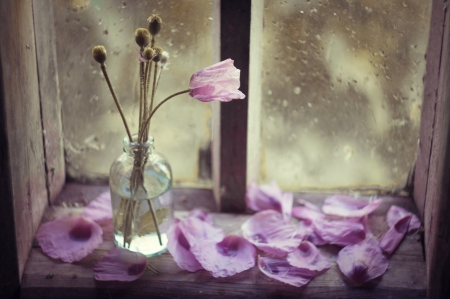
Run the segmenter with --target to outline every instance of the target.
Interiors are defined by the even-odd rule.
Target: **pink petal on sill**
[[[93,269],[95,279],[102,281],[133,281],[142,276],[145,271],[147,263],[147,257],[141,253],[131,251],[118,247],[116,247],[110,251],[97,263],[95,265]]]
[[[188,217],[193,217],[206,222],[212,225],[213,225],[213,220],[211,215],[202,209],[197,208],[192,210],[191,210],[188,215]]]
[[[356,244],[366,239],[366,229],[363,224],[356,219],[336,220],[318,219],[313,222],[315,231],[322,239],[326,241],[330,244],[334,244],[340,246],[345,246],[349,245]]]
[[[312,221],[314,222],[315,220],[324,218],[325,216],[324,214],[317,210],[311,208],[307,206],[297,206],[292,208],[292,215],[297,218],[300,219]]]
[[[78,216],[65,216],[50,222],[45,223],[41,225],[37,233],[36,237],[42,249],[46,254],[55,259],[59,258],[65,262],[71,263],[82,259],[95,250],[102,242],[102,230],[98,224],[91,220]]]
[[[181,231],[186,238],[191,247],[198,243],[206,240],[209,241],[213,241],[218,242],[222,240],[224,236],[223,230],[219,228],[214,227],[209,223],[201,220],[195,217],[188,217],[179,223],[179,227]]]
[[[272,209],[281,213],[286,220],[289,220],[291,216],[291,212],[293,204],[293,193],[284,193],[278,186],[275,182],[260,186],[257,185],[256,181],[252,181],[248,187],[246,193],[246,201],[247,207],[254,211],[260,211]]]
[[[243,238],[235,235],[229,235],[220,242],[205,242],[192,247],[191,251],[203,267],[205,269],[211,272],[214,277],[226,277],[231,276],[251,268],[255,265],[255,261],[256,251],[253,245]]]
[[[307,269],[313,271],[320,271],[331,268],[331,266],[327,258],[324,257],[321,253],[316,247],[315,245],[307,241],[303,241],[295,250],[287,255],[287,261],[294,267]]]
[[[370,239],[355,245],[348,246],[342,249],[339,253],[336,261],[342,273],[352,281],[357,286],[361,285],[368,281],[380,276],[384,274],[388,267],[389,263],[385,256],[382,253],[377,243],[374,239]]]
[[[253,244],[259,249],[267,253],[277,256],[284,256],[288,253],[293,251],[300,243],[302,241],[302,237],[297,234],[297,228],[284,220],[281,214],[273,210],[266,210],[257,213],[243,223],[242,227],[243,235],[247,240]]]
[[[299,222],[297,226],[297,233],[302,239],[310,242],[317,246],[321,246],[327,244],[328,242],[324,240],[318,235],[316,233],[314,230],[313,224],[311,220],[303,220]]]
[[[180,222],[176,221],[169,229],[167,232],[168,242],[167,247],[174,260],[179,267],[190,272],[195,272],[204,268],[201,265],[190,250],[191,246],[184,235],[179,226]]]
[[[389,227],[390,228],[391,228],[401,219],[408,215],[412,215],[412,217],[409,224],[408,231],[409,232],[420,228],[421,224],[419,218],[415,215],[401,207],[393,205],[394,206],[391,206],[387,213],[387,223]]]
[[[378,199],[371,202],[369,202],[358,200],[352,197],[337,194],[326,198],[324,203],[322,207],[322,210],[325,214],[338,216],[343,217],[356,217],[358,218],[363,216],[368,215],[378,208],[382,201],[382,199]]]
[[[98,223],[113,219],[112,218],[113,214],[112,209],[110,192],[108,191],[102,193],[85,207],[83,211],[83,217],[90,219]]]
[[[408,231],[409,224],[412,217],[412,213],[402,218],[392,227],[385,233],[381,239],[380,244],[381,249],[388,254],[392,254],[398,246]]]
[[[267,276],[278,281],[298,287],[301,287],[307,284],[315,276],[315,272],[307,269],[299,268],[293,266],[288,263],[286,259],[282,259],[269,257],[264,257],[258,256],[258,266],[261,272],[262,272]]]

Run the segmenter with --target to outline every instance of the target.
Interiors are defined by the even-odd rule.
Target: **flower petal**
[[[389,227],[390,228],[391,228],[401,219],[408,215],[412,215],[411,219],[409,223],[408,232],[410,232],[414,230],[419,229],[421,224],[419,218],[415,215],[405,209],[398,206],[392,205],[388,211],[387,214],[387,223]]]
[[[388,254],[392,254],[398,246],[408,231],[409,224],[412,218],[412,213],[402,218],[392,227],[385,233],[381,239],[380,244],[381,249]]]
[[[310,242],[317,246],[321,246],[327,244],[328,242],[324,240],[314,231],[314,227],[312,221],[310,220],[304,220],[299,222],[297,226],[297,233],[302,239]]]
[[[293,202],[293,193],[284,193],[278,186],[275,182],[260,186],[257,185],[256,181],[252,181],[248,187],[246,193],[246,200],[247,206],[254,211],[260,211],[270,209],[280,212],[286,220],[290,219],[291,215],[292,208]]]
[[[301,236],[297,234],[297,230],[295,226],[288,224],[288,222],[284,220],[281,214],[273,210],[265,210],[254,215],[245,222],[242,225],[243,236],[250,242],[264,252],[278,256],[284,256],[295,249],[299,245],[302,240]]]
[[[217,242],[223,239],[224,235],[223,230],[219,228],[217,228],[206,222],[194,217],[188,217],[179,223],[179,227],[181,231],[184,235],[190,246],[194,246],[196,244],[205,240],[209,241],[213,241]]]
[[[174,259],[174,260],[180,268],[188,271],[193,272],[203,269],[201,265],[197,260],[190,250],[191,246],[184,235],[179,226],[180,222],[178,221],[171,226],[167,232],[168,241],[167,246],[168,250]]]
[[[325,216],[324,214],[319,211],[309,207],[309,206],[304,205],[306,206],[297,206],[292,208],[292,215],[297,218],[311,221],[315,221],[315,220],[324,218]]]
[[[382,203],[382,199],[378,199],[374,201],[370,202],[361,201],[349,196],[341,195],[337,194],[329,197],[325,199],[324,205],[322,207],[322,211],[327,214],[332,215],[344,217],[358,217],[358,218],[371,213]]]
[[[191,210],[188,215],[188,217],[193,217],[206,222],[212,225],[213,224],[213,220],[211,215],[202,209],[197,208],[192,210]]]
[[[300,268],[308,269],[312,271],[320,271],[331,268],[331,266],[327,258],[324,257],[321,253],[316,247],[315,245],[307,241],[303,241],[295,250],[287,255],[287,261],[293,266]]]
[[[147,262],[147,258],[144,254],[130,251],[120,247],[116,247],[110,251],[97,263],[95,265],[93,269],[95,279],[102,281],[133,281],[139,278],[145,271]]]
[[[50,222],[45,223],[41,225],[37,233],[36,237],[42,249],[46,254],[55,259],[59,258],[66,262],[70,263],[81,260],[96,249],[102,242],[102,230],[98,224],[91,220],[78,216],[65,216]]]
[[[83,211],[83,217],[87,218],[99,223],[112,219],[113,212],[112,211],[111,199],[110,192],[108,191],[102,193],[85,207]]]
[[[387,259],[382,253],[378,245],[374,239],[370,239],[358,244],[348,246],[342,249],[339,253],[336,261],[342,273],[346,276],[356,285],[361,285],[368,281],[384,274],[389,264]]]
[[[315,276],[315,272],[307,269],[299,268],[293,266],[288,263],[286,259],[273,258],[269,257],[264,257],[258,256],[258,266],[261,272],[262,272],[267,276],[274,279],[282,282],[288,284],[298,287],[304,286]]]
[[[313,222],[314,230],[322,239],[326,241],[330,244],[334,244],[340,246],[345,246],[355,244],[360,242],[366,239],[366,228],[361,222],[356,219],[336,220],[329,220],[322,218],[320,218]]]
[[[219,243],[213,242],[206,242],[196,245],[191,248],[191,251],[203,267],[207,270],[211,272],[214,277],[228,277],[246,270],[249,269],[255,265],[255,261],[256,251],[253,245],[243,238],[235,235],[229,235],[220,242]]]

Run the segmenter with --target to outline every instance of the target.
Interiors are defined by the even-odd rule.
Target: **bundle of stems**
[[[131,241],[134,233],[133,228],[134,222],[139,213],[141,207],[142,199],[138,198],[141,188],[146,195],[147,191],[144,185],[144,171],[148,156],[148,148],[139,145],[145,144],[148,141],[149,135],[151,119],[160,106],[170,99],[178,95],[189,92],[189,89],[173,94],[162,101],[154,107],[156,93],[164,66],[167,63],[168,55],[161,47],[155,46],[155,37],[161,28],[162,19],[157,15],[151,15],[148,19],[148,29],[142,28],[135,29],[135,40],[139,48],[139,78],[140,82],[139,89],[139,116],[137,140],[134,140],[130,132],[125,116],[109,79],[104,62],[106,59],[106,49],[102,46],[95,46],[92,51],[95,60],[101,64],[101,68],[124,124],[130,142],[138,146],[133,147],[134,155],[134,163],[130,179],[130,198],[122,198],[117,213],[122,214],[122,221],[123,247],[130,247]],[[154,207],[151,200],[147,197],[146,201],[149,206],[160,245],[162,245],[161,234]]]

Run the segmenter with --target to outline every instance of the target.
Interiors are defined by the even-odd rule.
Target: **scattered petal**
[[[209,241],[213,241],[218,242],[222,240],[224,236],[223,230],[215,227],[210,224],[195,217],[188,217],[179,223],[179,227],[181,231],[186,238],[190,245],[193,246],[198,243],[206,240]]]
[[[133,281],[139,278],[145,271],[147,263],[147,258],[144,254],[130,251],[124,248],[116,247],[110,251],[97,263],[95,265],[93,269],[95,279],[102,281]]]
[[[408,215],[412,215],[409,225],[408,229],[408,233],[414,230],[419,229],[421,224],[419,218],[415,215],[401,207],[393,205],[394,206],[391,206],[387,213],[387,223],[389,227],[390,228],[391,228],[401,219]]]
[[[215,100],[226,102],[236,99],[244,99],[245,95],[238,90],[240,83],[239,79],[241,71],[234,66],[234,60],[228,59],[198,71],[191,76],[189,88],[191,89],[189,95],[192,97],[204,102],[209,102]]]
[[[112,219],[113,212],[112,211],[111,199],[110,192],[108,191],[102,193],[85,207],[83,211],[83,217],[90,219],[98,223],[101,223]]]
[[[325,216],[324,214],[317,210],[308,206],[297,206],[292,208],[292,215],[297,218],[311,221],[315,221],[315,220],[324,218]]]
[[[248,187],[246,193],[246,202],[248,207],[254,211],[261,211],[271,209],[282,213],[284,218],[288,220],[291,216],[291,212],[293,203],[293,193],[284,193],[275,182],[260,186],[257,185],[256,181],[252,181],[252,183]]]
[[[311,220],[303,220],[299,222],[297,226],[297,233],[302,239],[310,242],[317,246],[321,246],[327,244],[327,241],[323,240],[314,230],[314,228],[313,224]]]
[[[299,199],[296,201],[305,207],[309,209],[314,210],[320,212],[320,208],[316,205],[307,201],[308,200],[301,199]]]
[[[315,231],[322,239],[326,241],[330,244],[334,244],[340,246],[345,246],[349,245],[356,244],[366,239],[366,229],[363,224],[356,219],[336,220],[329,220],[320,218],[313,222],[313,224]]]
[[[398,246],[408,231],[409,224],[413,214],[409,214],[401,219],[383,235],[380,242],[380,246],[383,251],[389,254],[392,254]]]
[[[382,253],[378,245],[374,239],[370,239],[358,244],[348,246],[342,249],[339,253],[336,261],[342,273],[350,279],[357,286],[364,284],[366,282],[384,274],[386,271],[389,264],[387,259]]]
[[[191,272],[195,272],[204,268],[201,265],[197,260],[190,250],[191,246],[184,235],[179,226],[180,222],[178,221],[172,225],[167,232],[167,236],[168,240],[167,247],[174,260],[180,268]]]
[[[191,251],[203,267],[207,270],[211,272],[214,277],[228,277],[246,270],[249,269],[255,265],[255,261],[256,251],[253,245],[243,238],[235,235],[229,235],[220,242],[219,243],[213,242],[205,242],[192,247]]]
[[[213,220],[211,215],[202,209],[197,208],[192,210],[191,210],[188,216],[188,217],[192,217],[197,218],[208,223],[212,225],[213,224]]]
[[[295,250],[287,255],[287,261],[293,266],[300,268],[308,269],[312,271],[320,271],[331,268],[331,266],[327,258],[324,257],[321,253],[316,247],[315,245],[307,241],[303,241]]]
[[[284,256],[288,253],[293,251],[300,243],[302,241],[302,237],[297,234],[297,230],[295,226],[291,225],[284,220],[281,214],[273,210],[266,210],[257,213],[247,220],[242,226],[243,236],[250,242],[256,246],[256,247],[265,252],[277,256]]]
[[[45,223],[41,225],[37,233],[36,237],[42,249],[46,254],[55,259],[59,258],[65,262],[71,263],[82,259],[95,250],[102,242],[102,230],[98,224],[91,220],[78,216],[65,216],[50,222]]]
[[[299,268],[293,266],[288,263],[286,259],[273,258],[269,257],[264,257],[258,256],[258,266],[261,271],[266,275],[271,278],[282,282],[288,284],[298,287],[304,286],[315,276],[315,272],[307,269]]]
[[[322,207],[323,212],[327,214],[332,215],[344,217],[356,217],[358,218],[371,213],[382,203],[382,199],[378,199],[371,202],[368,202],[355,199],[355,198],[343,195],[334,195],[325,199],[324,205]]]

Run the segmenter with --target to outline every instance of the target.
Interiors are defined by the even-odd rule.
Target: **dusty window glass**
[[[382,189],[391,190],[401,185],[414,161],[418,142],[426,51],[428,39],[431,9],[431,1],[417,0],[357,0],[326,0],[282,1],[264,0],[263,61],[261,136],[262,147],[259,180],[264,183],[275,179],[285,189],[306,190],[323,189]]]
[[[69,176],[77,180],[95,182],[106,182],[111,163],[122,151],[122,142],[126,132],[99,66],[92,58],[91,50],[93,46],[101,44],[106,47],[108,54],[106,65],[113,86],[123,107],[132,131],[137,133],[137,126],[139,103],[137,46],[134,41],[134,30],[139,27],[147,27],[147,17],[156,12],[163,18],[163,26],[156,40],[156,45],[169,52],[170,58],[168,68],[162,75],[155,100],[160,101],[171,94],[188,88],[190,76],[196,71],[213,63],[212,18],[212,1],[152,1],[66,0],[53,2],[56,17],[57,57],[62,104],[62,111],[67,171]],[[211,131],[211,106],[183,95],[171,100],[159,109],[152,121],[151,134],[155,139],[156,150],[166,156],[171,163],[174,175],[174,185],[179,186],[211,187],[210,143]]]

